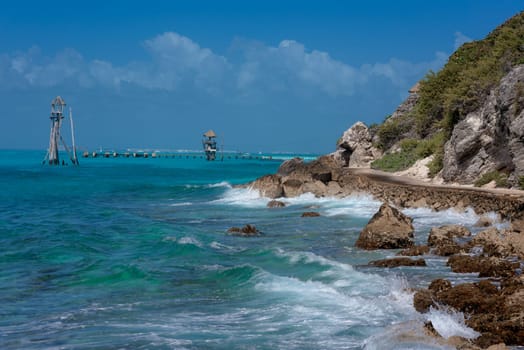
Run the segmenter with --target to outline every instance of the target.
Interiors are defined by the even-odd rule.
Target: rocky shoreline
[[[464,313],[467,325],[480,334],[475,340],[455,339],[447,344],[460,349],[506,348],[504,345],[524,345],[524,274],[524,192],[512,190],[491,190],[460,186],[431,185],[414,179],[400,177],[367,169],[348,168],[341,165],[334,155],[326,155],[308,164],[297,158],[284,162],[276,174],[264,176],[245,186],[259,191],[262,196],[271,198],[294,197],[309,192],[319,197],[329,196],[342,198],[353,194],[368,194],[385,203],[362,231],[355,245],[363,249],[405,249],[399,252],[400,257],[370,262],[371,266],[390,268],[401,266],[425,266],[424,257],[434,255],[447,257],[450,268],[455,272],[478,273],[479,282],[453,285],[450,281],[439,279],[432,282],[428,288],[416,291],[414,297],[414,305],[417,311],[424,313],[432,309],[447,308]],[[467,228],[457,225],[451,225],[433,228],[429,235],[427,245],[414,246],[412,220],[394,208],[427,207],[437,211],[452,208],[459,210],[473,209],[478,214],[496,212],[502,220],[509,221],[509,227],[501,230],[491,226],[488,220],[479,224],[489,228],[473,236]],[[429,322],[426,326],[428,333],[444,341]],[[416,254],[420,258],[412,259]]]
[[[343,168],[333,155],[327,155],[309,163],[304,163],[301,159],[297,158],[284,162],[276,174],[264,176],[245,186],[250,187],[259,191],[261,195],[273,199],[283,197],[294,197],[309,192],[318,197],[344,197],[360,193],[369,194],[381,201],[391,203],[399,207],[427,207],[438,211],[453,208],[460,211],[470,207],[478,214],[494,212],[506,219],[518,218],[523,215],[524,207],[524,191],[512,190],[483,189],[464,186],[450,186],[430,184],[410,178],[392,175],[388,173],[362,168]]]

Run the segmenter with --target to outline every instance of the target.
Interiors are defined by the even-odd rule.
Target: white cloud
[[[414,82],[422,79],[429,70],[436,71],[446,63],[448,55],[442,52],[437,52],[431,61],[415,63],[394,58],[390,59],[387,63],[377,63],[370,65],[362,65],[361,70],[362,74],[368,79],[374,76],[382,77],[387,79],[394,85],[398,87],[405,87]]]
[[[328,53],[314,50],[310,52],[306,50],[304,45],[293,40],[283,40],[277,47],[265,46],[258,43],[249,43],[243,47],[244,53],[244,62],[238,69],[237,86],[242,89],[246,89],[256,85],[260,85],[274,90],[295,89],[299,90],[305,85],[311,88],[318,89],[332,96],[341,95],[351,95],[354,91],[355,84],[359,79],[357,72],[354,68],[332,58]]]
[[[465,43],[473,41],[473,40],[462,33],[460,32],[455,32],[454,50],[456,50]]]
[[[74,49],[65,49],[52,56],[44,56],[38,48],[31,48],[25,52],[0,55],[0,81],[3,87],[49,87],[64,84],[75,84],[82,87],[100,86],[118,89],[125,83],[149,89],[158,89],[170,91],[194,89],[210,93],[247,94],[254,91],[260,92],[269,91],[312,95],[322,93],[332,97],[341,96],[350,96],[374,79],[384,79],[403,92],[415,81],[422,78],[430,69],[437,70],[445,63],[447,54],[438,52],[432,61],[414,63],[393,58],[386,62],[373,63],[355,67],[334,58],[327,52],[306,49],[305,44],[292,40],[283,40],[275,47],[251,41],[243,42],[239,48],[242,58],[234,64],[225,57],[215,53],[210,49],[204,48],[189,38],[173,32],[166,32],[144,42],[143,46],[150,56],[149,60],[117,66],[108,61],[99,59],[87,61]],[[455,42],[463,42],[470,39],[457,32]]]

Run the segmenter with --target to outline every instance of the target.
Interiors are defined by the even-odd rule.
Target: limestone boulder
[[[304,162],[302,158],[296,157],[282,163],[279,168],[277,172],[277,174],[278,174],[282,176],[287,176],[291,174],[304,167]]]
[[[261,196],[269,198],[278,198],[283,196],[284,192],[281,180],[281,176],[277,175],[266,175],[259,178],[251,183],[250,186],[253,189],[258,190]]]
[[[357,122],[347,130],[343,134],[337,143],[337,150],[333,155],[339,165],[343,167],[364,167],[368,168],[373,161],[381,156],[381,151],[373,146],[372,137],[367,126],[361,122]]]
[[[302,190],[303,183],[302,181],[297,179],[292,178],[287,180],[286,180],[282,183],[283,193],[285,197],[295,197],[300,195],[304,193],[303,188]]]
[[[390,249],[407,248],[414,245],[414,228],[412,224],[412,219],[405,215],[395,208],[386,203],[384,203],[376,214],[371,219],[362,231],[356,243],[356,247],[369,250],[376,249]]]

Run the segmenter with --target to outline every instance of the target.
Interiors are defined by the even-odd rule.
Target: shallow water
[[[394,255],[396,251],[362,251],[352,247],[360,231],[381,204],[366,195],[342,199],[318,198],[308,195],[286,200],[287,208],[266,209],[267,200],[254,191],[231,187],[277,170],[279,160],[226,160],[222,162],[209,162],[199,159],[81,159],[81,167],[41,167],[42,151],[0,151],[0,305],[0,348],[5,349],[278,349],[433,349],[442,348],[422,337],[421,323],[428,318],[447,335],[472,335],[460,315],[434,312],[423,317],[412,308],[412,296],[405,288],[425,286],[434,278],[443,277],[456,281],[475,280],[473,275],[452,274],[440,257],[428,258],[428,268],[412,267],[384,270],[365,266],[368,261]],[[425,209],[405,210],[414,220],[417,242],[425,242],[430,226],[459,222],[471,226],[478,218],[473,212],[459,213],[452,211],[437,213]],[[225,233],[229,227],[254,224],[264,235],[256,238],[233,237]],[[321,217],[301,218],[300,213],[317,210]],[[404,333],[417,335],[405,338]]]

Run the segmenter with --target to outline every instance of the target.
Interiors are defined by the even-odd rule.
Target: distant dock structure
[[[64,112],[66,104],[61,96],[56,96],[51,103],[51,113],[50,117],[51,123],[50,139],[47,153],[42,164],[48,164],[53,166],[58,165],[65,165],[65,160],[60,161],[59,152],[59,144],[61,143],[65,150],[66,150],[73,165],[78,165],[74,135],[74,126],[72,116],[72,110],[70,109],[69,117],[70,121],[72,144],[72,149],[68,147],[61,133],[62,122],[64,118]]]
[[[218,149],[217,148],[217,137],[216,133],[212,130],[210,130],[203,134],[203,137],[202,142],[205,154],[206,160],[210,161],[214,161],[216,158]]]

